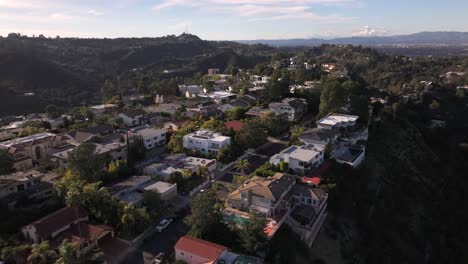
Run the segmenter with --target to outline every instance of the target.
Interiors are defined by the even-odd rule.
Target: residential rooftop
[[[349,123],[356,122],[359,118],[359,116],[354,115],[338,114],[333,113],[324,117],[317,122],[317,124],[320,124],[332,126],[343,123],[346,123],[351,122]]]

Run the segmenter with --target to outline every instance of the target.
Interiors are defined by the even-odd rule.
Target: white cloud
[[[326,5],[334,5],[355,3],[359,0],[165,0],[151,8],[157,11],[180,6],[194,8],[198,10],[214,13],[222,13],[228,15],[233,15],[245,17],[252,17],[249,21],[284,20],[284,19],[295,20],[300,19],[317,21],[321,23],[335,23],[355,19],[352,17],[348,17],[335,14],[331,15],[320,15],[312,11],[315,4]]]
[[[91,9],[86,12],[90,15],[95,16],[101,16],[105,14],[102,12],[96,11],[95,9]]]
[[[367,25],[368,26],[364,26],[362,29],[356,30],[352,33],[352,36],[361,37],[378,36],[382,36],[389,35],[389,31],[383,28],[374,28]]]
[[[49,18],[50,18],[54,20],[61,21],[70,20],[74,18],[75,17],[62,13],[54,13],[49,16]]]

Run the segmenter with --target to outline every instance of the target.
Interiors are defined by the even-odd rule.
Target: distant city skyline
[[[155,37],[173,34],[177,35],[187,31],[204,39],[217,40],[280,39],[297,38],[327,38],[353,36],[378,36],[408,34],[424,31],[468,31],[468,17],[464,14],[468,8],[468,1],[464,0],[441,1],[435,0],[414,0],[410,1],[396,0],[389,1],[355,0],[112,0],[98,1],[84,0],[0,0],[0,35],[5,36],[12,31],[30,36],[42,34],[46,36],[115,38],[120,37]]]

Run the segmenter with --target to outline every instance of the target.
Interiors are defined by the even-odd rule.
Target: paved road
[[[184,224],[182,219],[178,219],[180,220],[175,220],[172,224],[167,227],[163,232],[159,233],[156,232],[145,240],[140,248],[127,257],[123,263],[128,264],[143,264],[143,251],[151,253],[155,255],[160,252],[164,252],[166,256],[170,256],[174,252],[174,247],[179,238],[187,234],[190,229],[191,228]]]

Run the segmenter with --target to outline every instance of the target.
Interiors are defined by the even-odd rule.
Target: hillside
[[[246,45],[233,42],[218,42],[201,40],[196,36],[186,34],[156,38],[87,39],[61,38],[52,39],[44,38],[31,38],[13,34],[6,38],[0,38],[0,92],[12,95],[0,97],[0,105],[4,106],[9,105],[13,97],[17,98],[25,93],[34,92],[38,97],[37,106],[29,108],[28,104],[16,103],[11,107],[0,107],[0,114],[18,114],[42,109],[49,104],[55,104],[61,106],[72,106],[100,102],[101,98],[101,88],[107,79],[115,80],[120,75],[120,93],[124,94],[134,89],[142,79],[141,86],[149,86],[151,81],[174,77],[176,76],[163,73],[168,71],[176,73],[178,77],[191,77],[197,73],[205,73],[208,68],[216,67],[224,70],[230,66],[245,68],[251,68],[258,63],[267,61],[269,53],[275,49],[262,45]]]

